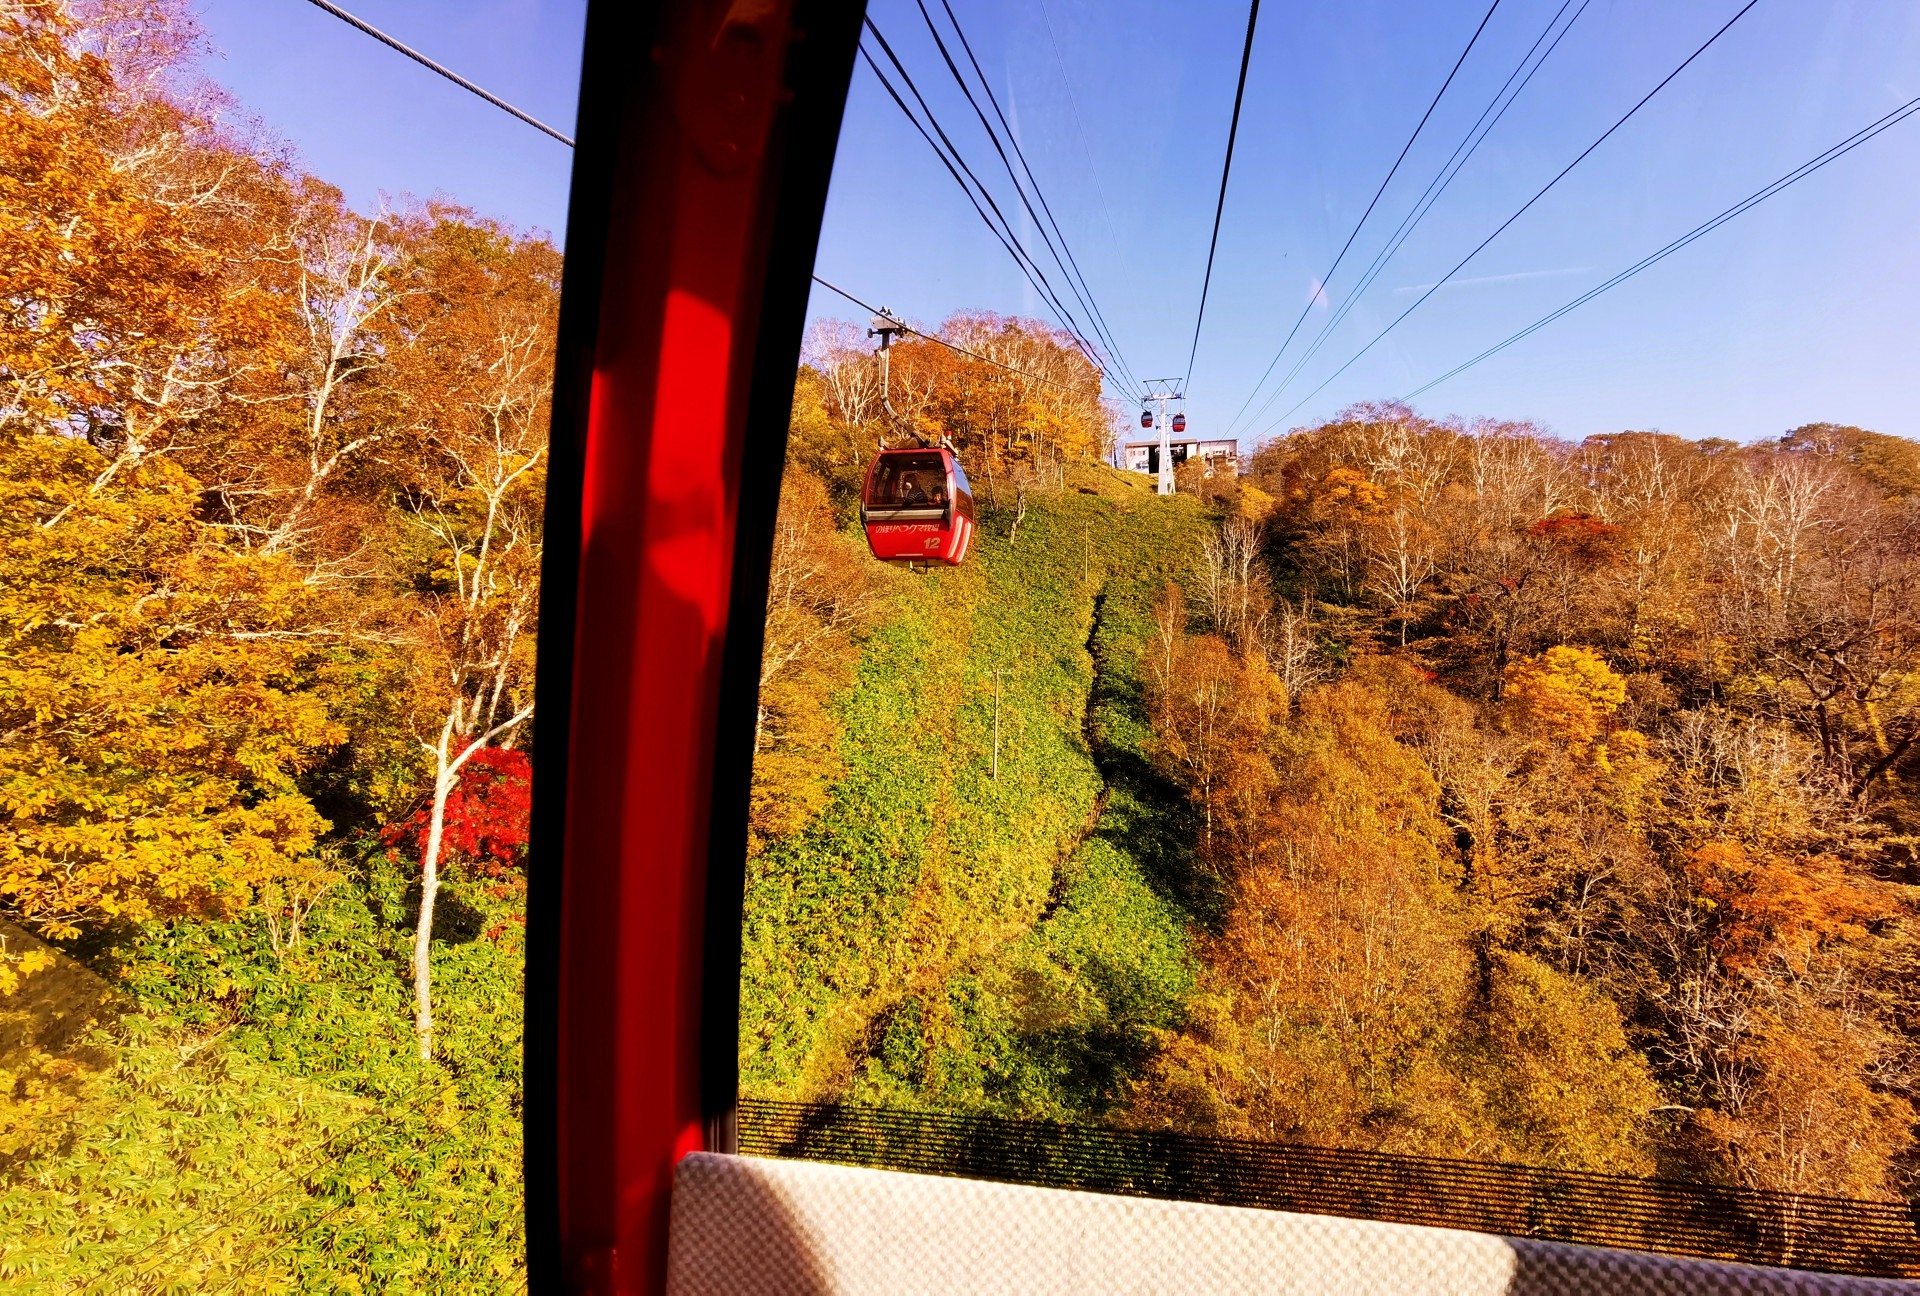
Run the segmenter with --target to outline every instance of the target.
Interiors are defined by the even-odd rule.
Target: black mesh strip
[[[1500,1235],[1884,1277],[1920,1277],[1920,1233],[1910,1204],[1807,1196],[1687,1182],[1221,1138],[845,1106],[743,1099],[739,1105],[739,1148],[744,1153],[1039,1186],[1475,1230]]]

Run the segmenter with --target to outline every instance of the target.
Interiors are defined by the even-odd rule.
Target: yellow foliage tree
[[[1230,505],[1230,515],[1256,524],[1264,522],[1273,515],[1279,502],[1271,495],[1251,483],[1235,478],[1235,486]]]
[[[1351,468],[1341,467],[1330,470],[1314,495],[1316,502],[1330,510],[1349,510],[1362,515],[1374,513],[1384,506],[1388,493],[1384,488],[1369,480],[1364,473]]]
[[[769,839],[797,831],[824,806],[841,767],[837,723],[830,709],[833,697],[850,684],[858,650],[854,637],[872,614],[880,579],[858,542],[836,530],[824,482],[803,468],[791,464],[784,475],[772,554],[755,734],[755,755],[749,817],[750,849],[757,853]]]
[[[294,785],[294,776],[318,751],[344,739],[319,699],[299,687],[317,611],[299,573],[280,560],[220,551],[193,517],[199,486],[166,458],[148,459],[99,485],[104,458],[86,443],[57,435],[13,434],[0,449],[0,735],[0,911],[48,937],[70,937],[98,923],[192,913],[231,913],[250,901],[256,887],[301,871],[326,823]]]
[[[1602,735],[1608,720],[1627,698],[1626,683],[1598,654],[1587,648],[1562,645],[1512,664],[1505,672],[1505,697],[1516,712],[1531,723],[1559,737],[1573,752],[1586,753]]]
[[[1472,1051],[1475,1059],[1463,1067],[1511,1155],[1543,1164],[1620,1173],[1652,1173],[1655,1167],[1647,1149],[1648,1119],[1662,1100],[1646,1060],[1629,1044],[1618,1007],[1591,984],[1518,951],[1502,950],[1490,955],[1487,1008]]]
[[[1066,462],[1091,462],[1105,454],[1111,436],[1107,412],[1100,398],[1100,374],[1069,336],[1038,322],[980,312],[957,314],[943,323],[938,336],[965,351],[909,336],[893,349],[888,403],[895,436],[950,440],[963,454],[976,487],[984,486],[989,502],[996,503],[1002,484],[1018,488],[1036,472],[1051,472]]]
[[[1877,1090],[1867,1079],[1877,1058],[1875,1031],[1839,1012],[1792,996],[1760,1016],[1760,1025],[1736,1052],[1749,1081],[1723,1109],[1699,1111],[1694,1119],[1705,1140],[1748,1186],[1791,1192],[1882,1199],[1901,1197],[1892,1159],[1913,1146],[1915,1113],[1908,1100]]]
[[[234,395],[269,382],[294,346],[286,259],[262,254],[284,228],[289,188],[277,164],[235,145],[194,105],[153,90],[194,32],[174,4],[0,5],[0,370],[7,394],[0,401],[0,911],[55,939],[99,925],[186,914],[232,914],[262,887],[310,871],[313,846],[328,826],[294,782],[299,770],[344,736],[307,684],[331,610],[305,572],[284,558],[239,544],[205,511],[209,485],[183,465],[198,452],[178,435],[189,425],[210,434]]]
[[[1365,1144],[1407,1152],[1461,1148],[1462,1098],[1443,1051],[1445,1036],[1469,987],[1472,967],[1462,913],[1451,895],[1446,829],[1437,812],[1438,787],[1421,762],[1391,737],[1383,700],[1361,685],[1343,684],[1307,693],[1281,744],[1278,787],[1266,811],[1273,840],[1259,864],[1239,873],[1225,930],[1207,954],[1236,1009],[1246,1081],[1242,1106],[1247,1127],[1259,1137],[1327,1144]]]
[[[1266,744],[1273,723],[1287,713],[1288,701],[1283,685],[1258,655],[1236,653],[1226,641],[1214,635],[1187,636],[1181,628],[1186,616],[1177,588],[1169,586],[1159,606],[1161,649],[1149,658],[1148,701],[1155,731],[1153,753],[1161,765],[1186,791],[1203,818],[1202,850],[1215,862],[1249,861],[1255,852],[1267,801],[1277,780]]]
[[[434,208],[402,267],[407,277],[423,287],[395,304],[388,378],[403,425],[390,458],[394,490],[413,523],[418,594],[410,617],[416,669],[412,721],[431,783],[421,855],[421,898],[414,935],[415,1026],[422,1059],[432,1055],[431,951],[436,897],[451,857],[444,857],[449,804],[474,758],[491,746],[513,746],[534,712],[533,683],[559,254],[541,239],[522,239],[459,208]]]
[[[1421,728],[1420,712],[1439,709],[1445,693],[1407,671],[1375,666],[1355,673],[1384,687],[1353,681],[1307,692],[1276,741],[1278,767],[1253,860],[1236,871],[1226,929],[1204,947],[1208,968],[1201,1006],[1182,1031],[1165,1038],[1134,1098],[1133,1115],[1144,1123],[1245,1134],[1272,1139],[1512,1160],[1586,1169],[1647,1170],[1646,1121],[1659,1096],[1646,1064],[1628,1043],[1617,1008],[1591,984],[1523,954],[1486,946],[1463,895],[1450,828],[1441,815],[1440,788],[1423,758],[1394,731]]]

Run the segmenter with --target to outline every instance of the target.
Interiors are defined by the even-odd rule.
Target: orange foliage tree
[[[0,306],[0,533],[0,813],[0,908],[49,936],[73,936],[85,927],[190,913],[235,913],[269,882],[315,867],[309,856],[327,825],[297,785],[297,774],[345,734],[303,684],[315,652],[315,631],[332,613],[298,565],[246,546],[209,521],[182,430],[215,426],[239,396],[256,393],[293,346],[293,323],[280,304],[284,267],[262,254],[284,212],[281,172],[223,137],[190,107],[142,90],[140,78],[159,76],[188,26],[152,25],[141,7],[106,5],[84,26],[66,6],[43,4],[0,9],[0,245],[8,289]]]
[[[1108,449],[1110,419],[1100,397],[1100,373],[1068,336],[1041,323],[979,312],[954,315],[942,324],[936,336],[964,351],[911,335],[894,348],[891,361],[891,439],[951,440],[969,465],[970,476],[985,486],[989,504],[998,505],[1001,490],[1017,490],[1023,477],[1055,474],[1062,463],[1097,461]]]
[[[1773,957],[1803,971],[1823,945],[1866,935],[1864,922],[1885,912],[1886,898],[1848,875],[1838,860],[1819,855],[1790,859],[1772,853],[1756,857],[1738,840],[1703,843],[1692,850],[1685,861],[1686,874],[1701,902],[1712,913],[1710,943],[1716,957],[1729,970],[1749,969]]]
[[[1477,949],[1437,781],[1415,751],[1397,739],[1388,694],[1354,681],[1306,693],[1276,744],[1277,777],[1263,806],[1263,836],[1254,857],[1235,873],[1225,930],[1207,946],[1208,993],[1186,1029],[1169,1037],[1137,1094],[1136,1119],[1294,1141],[1525,1159],[1586,1168],[1645,1169],[1645,1123],[1657,1093],[1613,1006],[1592,987],[1517,952]]]
[[[363,219],[333,189],[291,170],[281,149],[221,126],[224,104],[181,74],[198,34],[178,0],[0,4],[0,484],[0,815],[0,910],[50,935],[190,914],[237,914],[267,895],[312,894],[329,825],[313,806],[315,766],[351,735],[356,759],[385,772],[341,803],[377,823],[425,792],[430,805],[415,977],[423,1045],[429,1033],[427,963],[443,809],[472,753],[508,740],[528,716],[557,252],[444,205]]]
[[[1254,851],[1266,798],[1277,778],[1266,746],[1271,727],[1288,709],[1285,690],[1260,656],[1235,652],[1224,640],[1212,635],[1191,636],[1185,633],[1185,604],[1176,586],[1167,586],[1156,609],[1158,638],[1148,663],[1148,705],[1155,732],[1154,752],[1158,761],[1187,793],[1202,817],[1202,853],[1216,861],[1246,860]]]

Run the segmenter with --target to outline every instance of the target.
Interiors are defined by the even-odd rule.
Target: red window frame
[[[672,1166],[689,1150],[731,1150],[736,1077],[739,934],[752,725],[772,527],[809,280],[864,4],[820,0],[591,0],[588,15],[556,376],[538,689],[546,703],[536,740],[526,1023],[526,1176],[530,1274],[535,1286],[606,1294],[662,1290]]]

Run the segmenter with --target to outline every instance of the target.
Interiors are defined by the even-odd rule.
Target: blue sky
[[[1561,304],[1920,91],[1920,7],[1909,0],[1766,0],[1364,359],[1276,426],[1275,422],[1737,10],[1740,0],[1592,0],[1546,65],[1340,328],[1262,418],[1233,429],[1243,440],[1326,416],[1352,400],[1399,396]],[[1426,413],[1531,418],[1568,437],[1633,427],[1750,441],[1819,418],[1920,436],[1920,385],[1915,379],[1920,119],[1910,121],[1531,339],[1419,398]],[[959,15],[1134,372],[1146,377],[1185,370],[1245,20],[1244,6],[1213,0],[954,0]],[[1307,5],[1268,2],[1262,16],[1204,332],[1186,406],[1195,430],[1216,433],[1230,422],[1482,16],[1483,0],[1357,0]],[[524,227],[563,229],[568,150],[385,50],[301,0],[205,0],[204,23],[225,56],[208,70],[359,204],[384,192],[445,193]],[[1042,305],[863,66],[857,72],[818,261],[822,275],[921,322],[967,307],[1042,315]],[[356,11],[564,131],[572,126],[581,0],[355,0]],[[1560,0],[1504,0],[1325,296],[1333,311],[1515,63],[1560,7]],[[873,0],[871,12],[978,173],[991,184],[999,165],[934,50],[913,0]],[[1328,314],[1318,305],[1275,374],[1285,374]],[[821,291],[815,314],[858,314]]]
[[[446,196],[522,228],[563,235],[572,151],[302,0],[193,0],[214,53],[203,69],[276,135],[294,145],[308,171],[341,187],[355,206],[371,210],[385,195]],[[583,0],[342,0],[345,8],[566,134],[573,134],[585,7]]]

